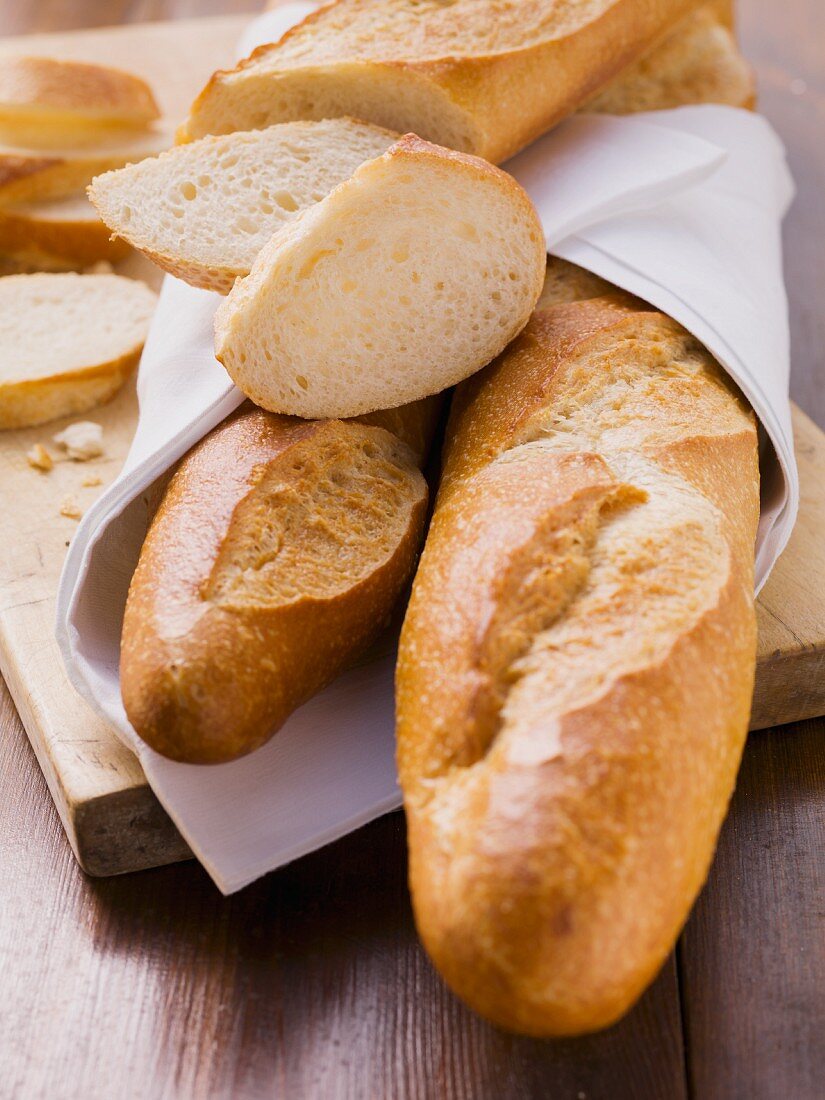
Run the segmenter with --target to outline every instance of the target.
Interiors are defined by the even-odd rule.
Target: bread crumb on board
[[[53,467],[54,461],[48,450],[42,444],[37,443],[26,452],[26,459],[30,466],[42,472],[49,472]]]
[[[54,435],[53,440],[62,449],[66,451],[68,458],[74,461],[86,461],[103,455],[103,434],[102,427],[97,423],[86,421],[80,421],[70,425],[61,432]]]
[[[100,260],[83,269],[83,274],[109,274],[114,273],[114,266],[108,261],[104,260]]]
[[[73,519],[80,519],[83,513],[82,510],[72,496],[65,496],[61,502],[60,509],[60,515]]]
[[[102,485],[102,478],[96,475],[87,475],[81,482],[81,487],[94,487]]]

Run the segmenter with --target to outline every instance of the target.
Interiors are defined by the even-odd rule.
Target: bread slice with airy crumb
[[[257,255],[275,232],[301,210],[325,197],[334,187],[351,176],[363,162],[381,155],[399,138],[397,134],[350,119],[343,118],[312,122],[293,122],[253,131],[203,139],[96,178],[89,189],[91,200],[110,229],[170,273],[198,287],[229,293],[236,278],[248,274]]]
[[[161,116],[151,88],[142,78],[126,71],[98,64],[66,59],[34,56],[0,57],[0,131],[12,131],[16,142],[25,143],[32,139],[66,145],[67,131],[77,128],[82,132],[93,132],[114,127],[141,127],[149,125]]]
[[[260,253],[248,277],[238,282],[216,312],[216,354],[238,386],[257,404],[274,411],[311,418],[346,417],[403,404],[440,391],[469,376],[497,355],[526,323],[543,287],[546,240],[537,214],[524,190],[507,174],[481,160],[446,150],[408,134],[381,157],[363,164],[350,179],[276,233]]]
[[[109,230],[85,195],[80,193],[62,199],[0,207],[0,253],[9,260],[39,270],[75,270],[103,261],[115,264],[130,252],[127,242],[112,237]]]
[[[111,398],[124,382],[139,358],[157,298],[143,283],[115,275],[37,274],[11,276],[0,279],[0,429],[33,426],[63,416],[83,412]]]

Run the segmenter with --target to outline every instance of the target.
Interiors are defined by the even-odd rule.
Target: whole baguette
[[[121,691],[127,715],[139,735],[161,754],[190,763],[221,763],[249,752],[267,740],[296,708],[353,662],[383,629],[411,573],[423,530],[427,491],[420,468],[438,413],[438,402],[431,401],[365,418],[364,422],[308,422],[249,409],[220,425],[184,459],[167,489],[145,541],[127,599],[121,644]]]
[[[698,5],[697,0],[597,0],[574,4],[553,0],[456,0],[448,5],[439,0],[342,0],[322,7],[272,45],[262,46],[232,71],[216,73],[194,103],[181,135],[185,139],[261,127],[277,122],[349,115],[401,132],[412,131],[427,140],[500,163],[553,126],[654,45],[678,20]]]
[[[443,481],[404,624],[397,671],[398,759],[409,829],[410,879],[416,919],[424,944],[449,985],[475,1010],[502,1027],[535,1035],[568,1035],[606,1027],[625,1013],[663,965],[706,875],[731,793],[746,733],[755,665],[753,551],[759,504],[757,437],[753,415],[707,352],[676,323],[627,294],[603,292],[601,279],[562,270],[527,328],[499,359],[458,389],[448,428]]]

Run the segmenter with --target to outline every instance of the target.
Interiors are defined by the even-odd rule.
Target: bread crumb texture
[[[350,179],[275,234],[259,255],[248,278],[239,281],[215,314],[216,354],[240,388],[256,403],[271,410],[307,417],[354,416],[416,400],[451,386],[493,359],[525,325],[541,291],[545,267],[545,243],[540,221],[527,196],[511,177],[483,162],[407,136],[381,157],[363,164]]]
[[[109,228],[163,267],[194,285],[229,293],[236,278],[247,275],[258,253],[277,229],[291,220],[297,212],[320,200],[365,162],[385,152],[399,136],[349,118],[280,124],[264,130],[204,138],[94,179],[89,195]]]

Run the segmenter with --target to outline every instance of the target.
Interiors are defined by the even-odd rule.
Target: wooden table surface
[[[77,869],[13,705],[0,686],[0,1097],[27,1100],[202,1098],[388,1098],[633,1100],[813,1100],[825,1094],[825,720],[752,734],[713,870],[677,948],[658,980],[625,1022],[598,1036],[563,1043],[523,1040],[500,1033],[473,1017],[442,987],[416,940],[407,893],[403,818],[397,813],[261,881],[231,899],[222,899],[198,865],[189,863],[116,879],[91,881]],[[787,143],[800,194],[786,224],[786,262],[794,344],[793,397],[825,427],[825,9],[822,0],[740,0],[740,29],[745,49],[759,72],[761,106]],[[253,0],[0,0],[0,34],[61,30],[121,22],[246,10]]]

